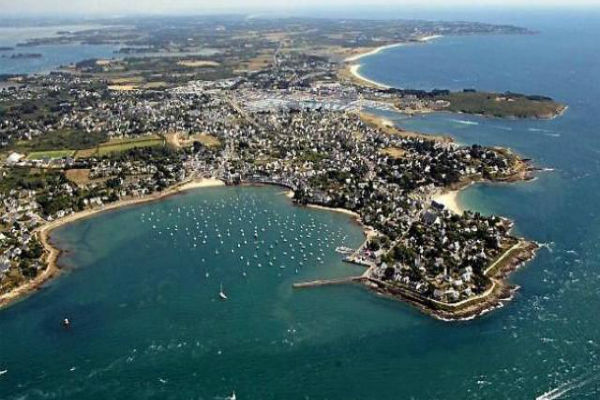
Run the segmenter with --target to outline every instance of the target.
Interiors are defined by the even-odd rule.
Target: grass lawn
[[[122,140],[111,141],[106,143],[101,144],[97,149],[97,154],[100,156],[106,155],[115,152],[120,152],[128,150],[133,148],[140,147],[147,147],[160,146],[164,145],[164,139],[157,137],[151,136],[153,137],[142,137],[138,139]]]
[[[27,155],[27,160],[37,160],[45,158],[54,159],[56,158],[73,157],[76,151],[74,150],[69,150],[65,149],[63,150],[56,150],[40,151],[36,151],[32,152]]]
[[[162,137],[155,135],[150,136],[142,136],[137,138],[113,139],[107,142],[101,143],[95,147],[77,151],[75,155],[76,158],[87,158],[95,156],[103,156],[111,153],[124,151],[138,147],[146,147],[161,146],[166,143]]]

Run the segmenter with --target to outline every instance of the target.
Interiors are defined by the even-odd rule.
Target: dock
[[[367,278],[363,276],[352,276],[350,277],[341,278],[335,279],[328,279],[311,281],[294,283],[292,288],[305,288],[325,286],[347,284],[357,282],[361,282]]]

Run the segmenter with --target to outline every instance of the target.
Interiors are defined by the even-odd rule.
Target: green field
[[[117,139],[99,143],[92,147],[68,147],[62,145],[69,144],[73,144],[73,141],[65,142],[60,141],[55,143],[48,140],[39,140],[27,142],[20,142],[16,148],[20,151],[27,153],[27,160],[34,160],[46,158],[53,159],[67,157],[85,158],[97,156],[102,156],[117,152],[122,152],[134,148],[162,146],[165,145],[165,140],[159,136],[144,136],[139,138],[129,139]],[[56,147],[47,149],[44,147],[50,147],[52,142]],[[42,142],[44,146],[39,146]],[[83,142],[77,143],[82,145]]]
[[[96,132],[89,133],[80,131],[68,130],[61,130],[59,131],[49,132],[41,136],[34,137],[32,140],[24,141],[20,141],[11,147],[12,150],[28,153],[44,152],[48,151],[51,152],[64,149],[71,149],[75,150],[84,149],[95,146],[103,142],[107,139],[105,134]]]
[[[120,152],[128,150],[133,148],[140,147],[149,147],[160,146],[164,145],[164,139],[153,138],[155,139],[135,140],[129,141],[111,144],[102,145],[98,147],[98,155],[101,156],[116,152]]]
[[[60,158],[69,157],[73,157],[76,151],[74,150],[70,150],[64,149],[66,150],[58,150],[40,151],[36,151],[32,152],[27,155],[27,160],[37,160],[45,158],[53,159]]]
[[[95,147],[81,150],[76,152],[76,157],[83,158],[97,156],[102,156],[117,152],[122,152],[130,149],[144,147],[164,146],[164,139],[157,136],[147,136],[134,139],[120,139],[112,140],[108,142],[102,143]]]

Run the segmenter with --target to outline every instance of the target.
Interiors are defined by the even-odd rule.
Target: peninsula
[[[457,213],[434,200],[441,194],[479,181],[508,182],[532,178],[532,169],[528,162],[505,148],[458,145],[448,138],[403,131],[376,116],[378,110],[407,112],[427,109],[465,112],[467,106],[457,106],[457,94],[386,89],[364,85],[339,77],[345,64],[334,51],[330,57],[321,54],[333,45],[349,50],[374,45],[374,35],[387,42],[410,41],[455,29],[456,34],[498,32],[517,34],[528,32],[520,28],[477,24],[380,24],[362,20],[338,25],[333,34],[331,21],[300,20],[293,28],[303,32],[318,25],[320,33],[297,36],[282,28],[281,21],[212,20],[206,31],[181,19],[180,34],[172,35],[172,23],[162,32],[160,27],[137,26],[127,34],[140,37],[134,43],[167,53],[160,45],[184,37],[181,48],[202,42],[220,50],[212,55],[139,57],[116,60],[86,60],[64,70],[45,75],[9,78],[14,85],[0,90],[0,135],[4,157],[0,187],[2,233],[0,237],[0,304],[7,304],[56,274],[58,252],[48,240],[52,228],[99,211],[163,197],[188,187],[191,182],[238,184],[277,184],[292,190],[294,203],[351,211],[369,233],[364,244],[346,258],[367,267],[360,281],[375,291],[410,303],[434,317],[446,319],[472,318],[503,303],[514,289],[505,279],[508,273],[534,256],[537,244],[511,235],[512,222],[499,216],[485,216],[468,211]],[[539,117],[525,109],[534,102],[545,102],[545,98],[504,94],[520,100],[511,102],[515,116]],[[109,42],[120,33],[115,27],[47,40],[86,40],[80,35],[91,35]],[[240,34],[247,34],[253,50],[239,51],[238,40]],[[207,33],[222,26],[218,40]],[[367,39],[361,40],[354,34],[359,27]],[[149,28],[159,34],[147,35]]]

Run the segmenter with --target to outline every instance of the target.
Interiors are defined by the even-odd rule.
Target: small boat
[[[222,283],[220,287],[219,297],[223,300],[227,300],[228,298],[226,294],[224,293]]]
[[[235,392],[235,390],[231,395],[226,398],[226,400],[236,400],[237,398]]]
[[[62,322],[63,327],[68,328],[70,325],[70,320],[68,318],[64,318]]]

